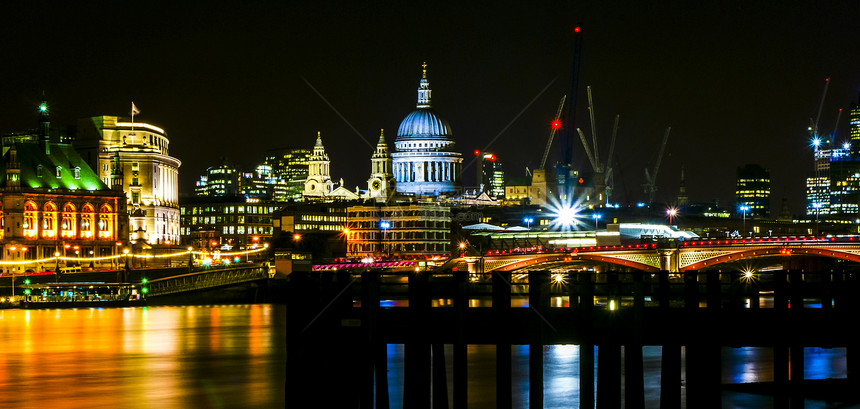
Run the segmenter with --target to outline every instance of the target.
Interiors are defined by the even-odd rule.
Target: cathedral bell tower
[[[325,151],[321,138],[319,131],[312,154],[309,159],[308,175],[304,186],[303,197],[324,197],[330,193],[334,187],[330,175],[330,161]]]
[[[367,198],[374,199],[377,201],[386,201],[395,191],[395,180],[392,168],[392,160],[388,150],[388,147],[384,137],[384,133],[381,129],[379,140],[375,152],[371,158],[371,174],[368,183]]]

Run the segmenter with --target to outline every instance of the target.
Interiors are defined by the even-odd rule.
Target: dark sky
[[[653,6],[643,2],[333,2],[259,2],[229,8],[220,2],[176,5],[147,2],[114,2],[90,8],[34,2],[30,9],[0,5],[0,133],[33,127],[42,91],[47,93],[55,124],[73,123],[77,118],[98,115],[127,115],[132,99],[142,112],[137,118],[166,128],[172,154],[181,160],[181,193],[189,193],[200,174],[224,155],[250,170],[270,148],[312,145],[320,130],[332,163],[332,177],[366,188],[370,158],[381,127],[392,142],[400,122],[414,107],[421,63],[427,61],[435,111],[448,120],[468,166],[476,148],[495,152],[511,176],[538,165],[558,102],[570,86],[574,25],[583,22],[582,66],[576,126],[590,136],[585,107],[585,85],[593,87],[602,157],[607,153],[614,115],[622,115],[617,150],[616,196],[622,203],[643,200],[644,168],[653,167],[665,128],[673,127],[659,173],[657,200],[672,201],[676,197],[681,166],[685,166],[687,188],[691,201],[719,200],[726,205],[733,203],[736,167],[758,162],[772,172],[774,207],[787,197],[795,214],[803,210],[804,179],[813,166],[806,128],[817,110],[826,77],[832,80],[821,117],[821,130],[833,131],[838,109],[856,100],[860,86],[860,1],[814,2],[674,2]],[[577,137],[574,158],[582,169],[589,167]],[[847,134],[847,111],[837,126],[837,140]],[[466,185],[472,184],[473,164],[466,171]]]

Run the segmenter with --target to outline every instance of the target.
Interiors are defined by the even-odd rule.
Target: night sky
[[[807,128],[818,107],[826,77],[832,80],[819,124],[823,132],[837,131],[837,141],[847,135],[847,109],[836,126],[837,110],[856,100],[860,83],[860,1],[803,2],[717,2],[713,5],[682,2],[653,6],[637,2],[509,2],[350,2],[260,2],[234,7],[209,4],[112,3],[90,8],[34,2],[30,9],[0,5],[0,133],[33,128],[38,118],[36,107],[44,90],[56,125],[71,124],[83,116],[128,115],[133,100],[142,113],[135,118],[161,126],[169,132],[171,154],[182,160],[180,193],[189,194],[200,174],[224,155],[249,171],[272,148],[313,146],[317,130],[322,132],[335,180],[343,178],[348,188],[366,187],[370,158],[381,127],[391,143],[401,120],[414,108],[422,61],[427,61],[435,111],[451,123],[458,149],[464,154],[465,185],[474,185],[474,149],[495,152],[511,177],[539,164],[558,103],[570,86],[574,25],[583,23],[583,52],[576,126],[590,136],[584,86],[593,87],[602,157],[607,153],[614,115],[622,115],[616,150],[616,198],[622,203],[643,201],[644,168],[653,167],[665,129],[672,127],[658,179],[657,201],[675,200],[682,166],[686,168],[687,193],[693,202],[713,200],[732,207],[736,167],[755,162],[772,171],[774,213],[786,197],[794,214],[802,213],[805,178],[812,167]],[[589,169],[578,137],[574,145],[575,166]],[[558,149],[554,145],[549,162],[554,163]]]

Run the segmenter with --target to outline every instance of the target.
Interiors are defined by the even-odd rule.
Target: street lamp
[[[598,213],[593,213],[592,216],[595,222],[595,230],[599,229],[598,228],[598,222],[602,217],[602,215]]]
[[[380,221],[379,226],[383,231],[383,250],[386,254],[386,256],[390,256],[390,252],[387,245],[386,236],[387,231],[391,226],[390,222],[386,221],[382,220],[384,221]]]
[[[821,206],[822,208],[822,203],[818,202],[814,202],[816,203],[813,203],[813,208],[815,208],[816,212],[816,237],[819,233],[819,217]]]
[[[666,213],[669,218],[669,222],[671,226],[672,224],[673,218],[677,215],[678,211],[678,210],[674,208],[670,208],[666,210]]]
[[[739,209],[742,213],[743,217],[743,228],[742,228],[744,236],[746,233],[745,223],[745,219],[748,209],[749,211],[749,206],[745,205],[741,205],[739,208]]]
[[[535,220],[531,217],[527,217],[523,219],[524,223],[528,224],[527,225],[527,228],[530,229],[530,224]]]

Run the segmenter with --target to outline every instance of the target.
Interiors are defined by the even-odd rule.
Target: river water
[[[260,408],[305,407],[299,397],[285,397],[286,361],[286,309],[283,305],[256,304],[252,305],[225,305],[88,309],[0,310],[0,408]],[[574,345],[544,346],[545,408],[579,407],[579,347]],[[724,348],[723,353],[722,383],[768,382],[773,380],[772,351],[767,348]],[[491,345],[469,345],[468,350],[468,396],[470,408],[493,408],[495,404],[495,347]],[[845,378],[845,349],[806,348],[805,367],[807,379]],[[512,346],[514,407],[528,407],[528,346]],[[644,347],[646,407],[659,408],[660,380],[660,347]],[[403,345],[389,345],[388,377],[391,408],[401,408],[404,358]],[[725,408],[773,408],[773,399],[768,396],[724,391],[722,401]],[[446,345],[449,396],[453,393],[452,350]],[[806,408],[825,408],[827,402],[807,401]]]
[[[285,307],[280,304],[201,306],[24,310],[16,309],[0,310],[0,408],[278,408],[285,406],[284,385],[286,377]]]

